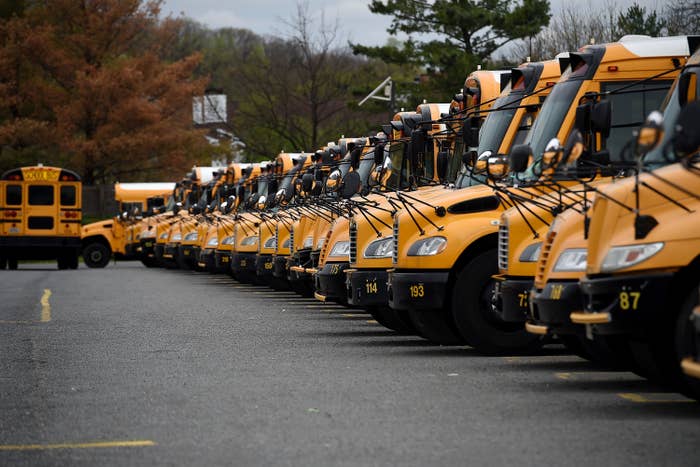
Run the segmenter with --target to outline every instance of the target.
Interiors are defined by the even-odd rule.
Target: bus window
[[[60,204],[63,206],[74,206],[76,203],[76,190],[75,186],[60,186]]]
[[[54,204],[54,191],[53,186],[49,185],[30,185],[28,188],[28,199],[29,205],[40,206],[50,206]]]
[[[22,204],[22,189],[21,185],[6,185],[6,204],[16,206]]]

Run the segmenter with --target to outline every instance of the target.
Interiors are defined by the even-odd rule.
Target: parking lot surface
[[[485,357],[466,347],[436,347],[417,337],[396,335],[375,323],[368,314],[266,288],[238,283],[231,278],[176,270],[147,269],[139,263],[123,262],[98,270],[56,271],[53,264],[22,264],[19,271],[0,271],[0,465],[507,465],[698,465],[697,444],[700,437],[700,405],[627,372],[604,371],[552,344],[538,356]]]

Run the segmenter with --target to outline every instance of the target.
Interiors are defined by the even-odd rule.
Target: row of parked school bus
[[[462,91],[448,104],[423,103],[411,112],[400,112],[373,137],[342,138],[312,153],[281,153],[271,162],[232,165],[223,169],[198,167],[177,183],[171,193],[161,193],[153,215],[141,218],[127,215],[83,228],[81,243],[86,264],[95,267],[106,266],[112,253],[139,258],[146,266],[205,270],[231,274],[234,278],[367,310],[379,323],[399,333],[417,334],[439,345],[469,345],[486,354],[530,353],[555,338],[583,357],[604,366],[630,370],[697,398],[700,394],[700,310],[698,297],[700,264],[698,165],[700,106],[698,102],[700,54],[698,37],[653,38],[634,36],[610,44],[590,45],[545,62],[527,63],[508,71],[475,71],[468,75]],[[7,214],[0,240],[7,245]]]

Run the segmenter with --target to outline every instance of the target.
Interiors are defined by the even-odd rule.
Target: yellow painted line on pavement
[[[695,403],[696,401],[688,399],[665,399],[649,398],[643,395],[635,393],[618,393],[617,395],[622,398],[629,401],[637,403]]]
[[[565,380],[567,380],[571,378],[571,373],[565,372],[561,372],[559,373],[555,373],[555,376],[560,379]]]
[[[51,308],[50,304],[49,299],[52,294],[51,289],[45,289],[42,297],[40,302],[42,306],[41,317],[41,322],[49,322],[51,319]]]
[[[41,444],[13,445],[0,445],[0,451],[25,451],[40,450],[63,449],[82,449],[105,448],[136,447],[156,446],[156,443],[150,440],[133,440],[131,441],[107,441],[99,442],[77,443]]]
[[[365,322],[372,324],[379,324],[376,320],[370,319],[372,320],[368,320]]]

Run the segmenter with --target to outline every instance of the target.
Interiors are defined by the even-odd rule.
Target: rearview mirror
[[[480,118],[466,118],[463,125],[462,130],[462,138],[464,143],[466,147],[477,147],[479,143],[479,126]]]
[[[531,147],[527,144],[521,144],[513,146],[509,158],[509,167],[512,172],[522,172],[526,170],[529,164],[532,157],[532,151]]]
[[[697,99],[696,93],[697,85],[697,74],[690,72],[685,72],[678,79],[678,96],[680,107],[684,106],[687,102],[692,101]]]
[[[686,157],[697,153],[700,148],[700,132],[697,131],[697,126],[700,119],[700,101],[695,100],[687,103],[682,109],[676,121],[673,142],[673,146],[677,157]]]
[[[383,164],[384,160],[385,143],[379,143],[375,146],[374,151],[374,160],[375,166],[379,167]]]
[[[310,173],[307,173],[302,176],[301,184],[301,188],[303,192],[308,194],[312,191],[314,183],[314,175]]]
[[[442,184],[446,179],[448,174],[449,164],[449,155],[447,151],[440,151],[437,156],[437,170],[438,178]]]
[[[601,137],[605,139],[609,137],[611,128],[611,115],[612,109],[610,100],[602,100],[593,105],[590,115],[591,123],[591,129],[595,132],[601,133]]]
[[[358,172],[353,171],[346,174],[343,180],[343,185],[341,189],[341,195],[343,199],[350,199],[354,195],[359,192],[361,185],[361,180],[360,176]]]
[[[410,138],[409,154],[411,165],[411,170],[414,172],[418,172],[420,167],[422,167],[421,158],[425,151],[426,140],[424,131],[420,130],[414,130]]]

